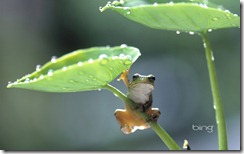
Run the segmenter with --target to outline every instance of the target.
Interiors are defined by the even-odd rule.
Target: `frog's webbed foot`
[[[130,82],[129,81],[128,76],[130,69],[125,70],[123,73],[122,72],[119,79],[117,79],[118,81],[123,80],[123,81],[127,88],[128,87],[129,87]]]

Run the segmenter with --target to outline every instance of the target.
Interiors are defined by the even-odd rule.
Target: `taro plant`
[[[59,58],[52,57],[51,61],[42,66],[37,65],[36,71],[21,78],[14,82],[9,82],[7,88],[20,88],[50,92],[77,92],[82,91],[106,89],[110,91],[120,98],[133,113],[136,117],[140,117],[147,124],[153,129],[170,150],[180,150],[181,148],[159,124],[147,113],[137,107],[136,103],[127,96],[111,85],[109,83],[122,73],[122,78],[126,82],[123,76],[126,72],[141,54],[138,48],[124,45],[113,47],[96,47],[74,51]],[[158,0],[157,2],[149,0],[121,0],[119,1],[108,2],[106,6],[100,7],[100,11],[112,10],[131,20],[155,29],[176,31],[176,33],[186,32],[190,34],[197,34],[202,38],[206,56],[209,73],[211,87],[213,98],[213,104],[216,115],[216,122],[218,129],[219,150],[227,150],[228,146],[224,113],[218,85],[212,49],[208,38],[207,33],[213,30],[223,28],[240,27],[240,20],[239,16],[233,13],[205,0],[184,0],[180,2],[165,2],[165,0]],[[190,149],[187,140],[183,145]]]

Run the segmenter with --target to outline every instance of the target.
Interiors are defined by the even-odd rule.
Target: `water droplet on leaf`
[[[57,58],[56,56],[52,56],[51,61],[53,63],[55,63]]]
[[[90,62],[90,64],[94,62],[94,60],[93,59],[89,59],[88,62],[89,64]]]
[[[214,21],[216,21],[220,18],[216,17],[213,17],[212,20]]]
[[[121,44],[120,47],[123,48],[127,47],[127,45],[125,44]]]
[[[99,9],[102,13],[102,8],[104,7],[100,6]]]
[[[189,33],[190,35],[194,35],[195,33],[191,31]]]
[[[44,77],[45,76],[41,75],[40,74],[39,79],[43,79]]]
[[[126,60],[124,63],[125,65],[129,65],[133,63],[129,60]]]
[[[50,71],[49,69],[47,75],[50,76],[54,75],[53,74],[53,70],[50,69]]]
[[[24,82],[27,83],[29,83],[29,80],[31,79],[27,78],[26,78]]]
[[[158,3],[154,2],[156,3],[153,3],[153,6],[158,6]]]
[[[84,64],[82,62],[78,62],[77,64],[78,66],[82,66]]]
[[[41,67],[41,65],[37,65],[36,67],[36,71],[40,71]]]
[[[68,70],[67,69],[67,67],[65,66],[61,69],[64,71]]]
[[[103,59],[109,57],[105,54],[101,54],[99,57],[99,59]]]
[[[180,34],[180,31],[176,31],[176,34]]]

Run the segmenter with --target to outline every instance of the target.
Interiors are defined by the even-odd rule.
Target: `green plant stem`
[[[181,150],[181,149],[177,144],[169,135],[157,122],[152,122],[153,121],[149,122],[149,123],[151,127],[160,138],[166,145],[170,150]]]
[[[166,145],[170,150],[181,150],[181,149],[177,144],[168,134],[162,127],[161,128],[157,122],[150,121],[149,124],[151,127],[160,138]],[[117,96],[123,101],[129,105],[129,106],[133,107],[135,104],[134,102],[129,99],[120,91],[116,88],[109,84],[108,84],[104,86],[104,88],[112,92]],[[143,112],[136,111],[142,118],[147,119],[149,118],[147,114]]]
[[[204,33],[201,33],[201,37],[202,37],[204,43],[205,51],[207,62],[210,80],[211,87],[213,99],[213,102],[215,111],[216,119],[218,134],[218,138],[219,150],[228,150],[227,136],[225,119],[224,114],[223,105],[222,103],[217,80],[215,67],[214,62],[214,57],[213,55],[211,46],[207,35],[205,31]]]

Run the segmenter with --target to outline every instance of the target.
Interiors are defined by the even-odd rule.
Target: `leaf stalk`
[[[228,150],[227,136],[226,125],[225,119],[223,106],[222,102],[218,85],[215,67],[214,60],[214,58],[211,46],[207,35],[206,32],[204,32],[200,34],[202,38],[204,45],[207,62],[208,69],[209,73],[211,87],[213,99],[213,106],[215,110],[216,120],[217,127],[218,133],[218,140],[219,150]]]

